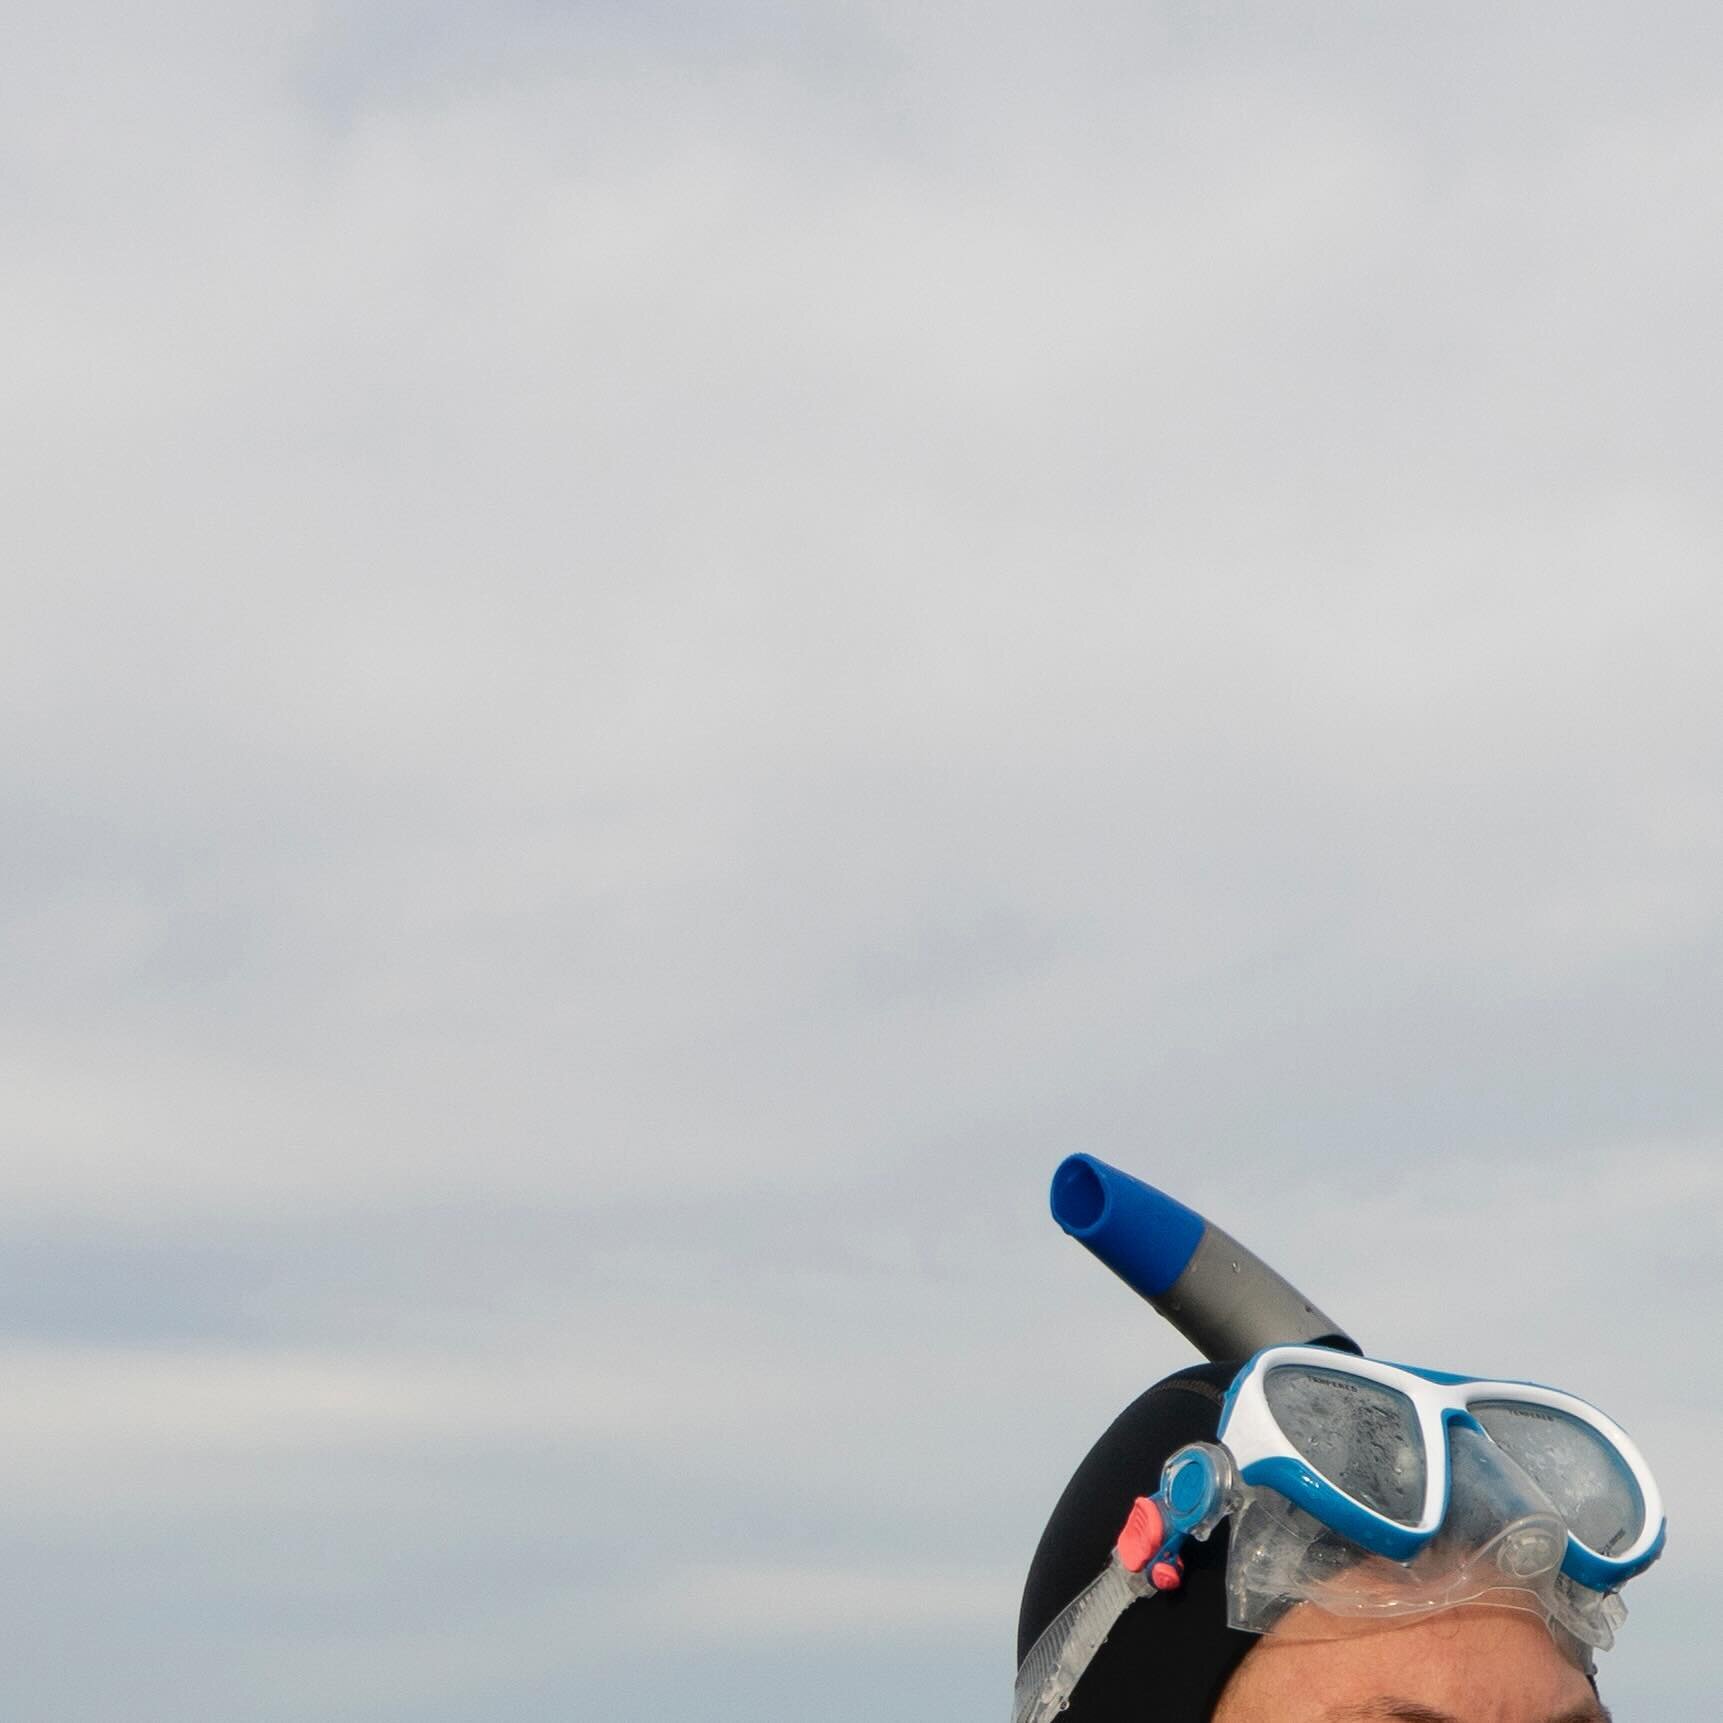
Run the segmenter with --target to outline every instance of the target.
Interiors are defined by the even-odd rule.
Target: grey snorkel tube
[[[1049,1206],[1058,1225],[1105,1263],[1211,1360],[1244,1359],[1273,1344],[1325,1344],[1356,1353],[1362,1349],[1343,1330],[1278,1273],[1217,1226],[1159,1190],[1088,1154],[1073,1154],[1053,1174]]]

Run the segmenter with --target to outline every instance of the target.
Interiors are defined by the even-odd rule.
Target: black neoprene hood
[[[1185,1443],[1215,1440],[1223,1397],[1242,1366],[1234,1362],[1193,1365],[1153,1386],[1122,1412],[1082,1462],[1055,1507],[1031,1563],[1020,1610],[1017,1651],[1019,1664],[1050,1621],[1103,1570],[1135,1498],[1156,1492],[1165,1460]],[[1125,1611],[1071,1697],[1064,1723],[1139,1723],[1150,1714],[1160,1723],[1208,1723],[1226,1683],[1258,1638],[1227,1626],[1225,1593],[1228,1529],[1225,1523],[1205,1542],[1186,1545],[1183,1585]]]

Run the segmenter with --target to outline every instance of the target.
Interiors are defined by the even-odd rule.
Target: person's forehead
[[[1415,1624],[1330,1640],[1266,1640],[1245,1659],[1216,1712],[1216,1723],[1608,1723],[1584,1675],[1559,1653],[1546,1627],[1529,1613],[1460,1608]]]
[[[1363,1702],[1347,1704],[1330,1712],[1322,1723],[1467,1723],[1466,1719],[1419,1702],[1384,1694]],[[1541,1723],[1612,1723],[1608,1712],[1596,1699],[1589,1699],[1544,1719]]]

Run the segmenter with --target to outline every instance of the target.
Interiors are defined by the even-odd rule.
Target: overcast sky
[[[0,1570],[8,1614],[0,1713],[21,1723],[966,1720],[1005,1714],[1019,1583],[1046,1511],[1106,1419],[1188,1350],[1046,1220],[1047,1174],[1074,1147],[1123,1163],[1217,1217],[1386,1356],[1561,1382],[1616,1411],[1663,1475],[1674,1530],[1603,1678],[1621,1723],[1714,1723],[1723,1208],[1723,417],[1723,30],[1714,7],[795,3],[65,3],[0,6],[0,799]]]

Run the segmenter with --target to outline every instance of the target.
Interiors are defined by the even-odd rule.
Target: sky
[[[1046,1179],[1066,1152],[1094,1151],[1212,1214],[1384,1356],[1562,1383],[1616,1412],[1659,1471],[1673,1530],[1602,1678],[1620,1722],[1712,1723],[1708,1555],[1723,1535],[1715,1317],[1723,1290],[1723,509],[1722,505],[1723,27],[1711,7],[790,3],[17,5],[0,5],[0,975],[0,1572],[9,1614],[0,1713],[32,1723],[745,1719],[749,1723],[1003,1716],[1023,1570],[1062,1483],[1112,1414],[1189,1350],[1047,1220]]]

